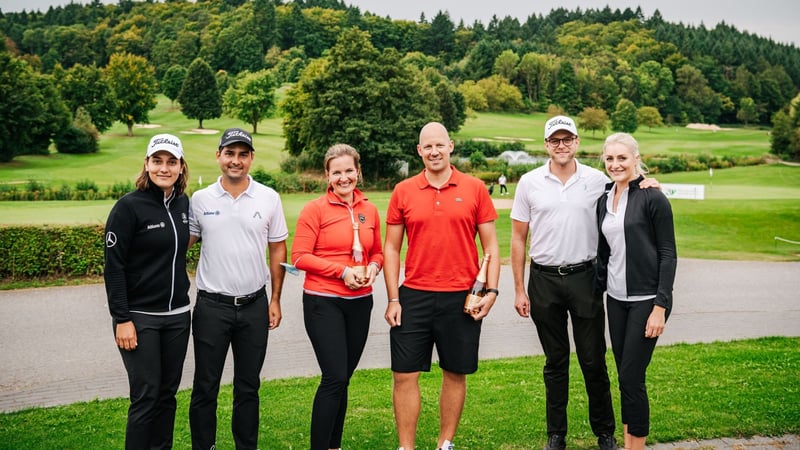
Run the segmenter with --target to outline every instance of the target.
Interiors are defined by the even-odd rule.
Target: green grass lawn
[[[709,344],[682,344],[657,348],[648,370],[648,390],[651,403],[651,432],[647,443],[760,435],[773,437],[800,431],[800,338],[778,337]],[[459,450],[478,449],[520,450],[541,448],[546,441],[544,388],[541,374],[544,356],[481,361],[479,372],[469,376],[467,401],[455,442]],[[0,440],[3,448],[28,449],[123,448],[127,399],[116,399],[49,408],[40,408],[0,415]],[[342,447],[346,449],[392,449],[397,443],[391,401],[391,372],[387,369],[357,371],[351,380],[348,411]],[[308,449],[310,410],[319,377],[308,377],[266,381],[261,388],[260,449]],[[575,354],[571,360],[568,446],[575,450],[596,448],[596,441],[587,421],[587,400]],[[435,447],[438,427],[437,402],[442,373],[437,367],[421,377],[422,406],[417,441],[418,448]],[[231,385],[221,388],[218,413],[217,449],[233,449],[230,433],[231,407]],[[175,437],[175,449],[190,448],[188,413],[190,390],[179,392]],[[619,422],[619,396],[613,359],[610,352],[607,356],[617,417]]]
[[[693,172],[655,175],[662,183],[675,183],[700,184],[705,186],[706,200],[672,200],[679,257],[743,260],[755,259],[776,260],[800,260],[800,247],[774,240],[778,237],[800,242],[800,167],[777,164],[765,166],[754,166],[720,170],[715,170],[710,178],[708,172]]]
[[[705,184],[706,201],[673,200],[679,256],[686,257],[769,260],[799,260],[799,247],[774,240],[775,236],[800,242],[800,168],[786,165],[769,165],[715,170],[712,178],[706,171],[654,175],[663,183]],[[150,122],[158,128],[136,128],[134,137],[126,137],[127,128],[118,123],[102,137],[100,153],[91,155],[24,156],[0,165],[0,184],[23,184],[31,179],[57,186],[65,183],[73,186],[78,180],[90,180],[102,187],[122,181],[133,181],[139,172],[148,140],[154,133],[169,132],[179,135],[183,140],[191,175],[191,189],[212,183],[220,173],[214,155],[221,129],[244,124],[225,118],[204,121],[207,134],[196,131],[197,122],[186,118],[162,95],[157,107],[150,115]],[[768,137],[764,130],[740,128],[715,132],[673,127],[641,130],[636,133],[643,154],[697,153],[708,152],[720,155],[759,156],[768,152]],[[103,223],[113,203],[109,201],[90,202],[0,202],[0,225]],[[546,118],[544,114],[501,114],[483,113],[471,116],[453,139],[522,140],[530,150],[541,150],[542,127]],[[261,122],[255,136],[256,158],[253,169],[277,170],[284,156],[281,119],[273,118]],[[284,210],[289,224],[292,229],[304,203],[320,194],[283,194]],[[511,223],[508,209],[501,209],[497,226],[502,255],[509,256]],[[602,132],[595,137],[588,133],[582,137],[581,149],[599,152],[602,145]],[[388,204],[389,192],[368,192],[369,196],[383,215]],[[509,186],[513,199],[514,183]]]
[[[768,153],[770,144],[768,131],[763,129],[743,128],[725,129],[717,132],[674,126],[659,128],[641,128],[635,132],[635,136],[640,145],[640,152],[644,155],[700,154],[705,153],[720,156],[761,156]],[[483,139],[498,141],[518,140],[525,143],[527,149],[544,153],[543,129],[547,116],[541,113],[533,114],[480,113],[469,117],[460,131],[452,136],[454,140]],[[607,133],[582,132],[580,150],[599,154],[602,150],[602,144]]]
[[[135,127],[133,137],[127,136],[127,126],[117,123],[101,137],[99,153],[84,155],[70,155],[53,152],[48,156],[21,156],[8,163],[0,163],[0,184],[23,184],[30,180],[36,180],[54,186],[59,186],[65,183],[72,186],[79,180],[92,180],[99,186],[110,186],[116,182],[135,181],[143,165],[145,150],[151,136],[160,133],[171,133],[179,137],[183,144],[192,183],[196,183],[201,176],[204,185],[211,184],[219,175],[219,167],[216,162],[215,154],[222,131],[229,127],[241,127],[252,133],[251,127],[235,119],[223,118],[204,121],[204,131],[196,130],[199,122],[185,118],[164,96],[159,96],[158,106],[150,113],[150,124],[147,128]],[[258,133],[254,135],[255,159],[252,170],[261,167],[267,170],[278,170],[280,161],[284,157],[281,118],[273,118],[259,122]]]
[[[800,167],[776,164],[715,170],[711,181],[707,172],[664,174],[655,176],[663,183],[705,184],[706,200],[672,200],[676,230],[679,257],[743,260],[800,260],[800,247],[774,240],[775,236],[800,242]],[[43,224],[54,225],[67,224],[104,223],[113,201],[53,202],[0,202],[0,225]],[[297,217],[304,204],[320,194],[282,194],[284,210],[290,229],[290,246]],[[511,222],[508,209],[500,209],[497,227],[501,253],[506,263],[510,252]],[[386,191],[368,192],[369,199],[374,202],[383,216],[387,210],[390,193]],[[505,198],[512,199],[516,185],[509,184],[511,195]]]
[[[196,182],[200,176],[206,185],[218,177],[219,171],[214,155],[221,132],[226,128],[236,126],[252,131],[250,126],[226,117],[204,121],[204,130],[197,130],[198,122],[184,117],[166,97],[159,95],[157,108],[150,112],[150,125],[134,128],[134,137],[128,137],[126,125],[117,123],[101,137],[99,153],[87,155],[70,155],[53,152],[48,156],[21,156],[8,163],[0,163],[0,184],[21,184],[33,180],[57,186],[65,183],[71,185],[80,180],[92,180],[99,186],[110,186],[116,182],[133,181],[141,168],[147,143],[151,136],[158,133],[171,133],[180,137],[183,142],[192,180]],[[643,154],[711,153],[717,155],[746,156],[760,156],[769,152],[769,138],[765,130],[739,128],[715,132],[689,129],[682,127],[664,127],[650,130],[643,128],[635,133]],[[543,126],[547,116],[543,114],[514,114],[480,113],[470,117],[460,131],[452,135],[453,140],[482,139],[499,141],[520,140],[531,150],[543,152]],[[254,140],[256,158],[253,169],[260,167],[268,171],[278,170],[280,161],[286,157],[280,117],[260,121]],[[605,134],[599,132],[595,137],[588,133],[582,136],[581,149],[599,154]]]

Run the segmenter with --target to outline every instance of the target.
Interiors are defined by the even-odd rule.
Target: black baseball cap
[[[238,142],[244,143],[248,145],[252,151],[255,151],[253,144],[252,136],[246,131],[240,128],[229,128],[224,131],[220,139],[219,149],[226,147]]]

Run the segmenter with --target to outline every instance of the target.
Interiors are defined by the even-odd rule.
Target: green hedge
[[[99,225],[54,227],[48,226],[25,226],[0,228],[0,282],[45,279],[51,278],[97,276],[102,275],[104,263],[104,226]],[[196,245],[187,254],[189,270],[194,271],[199,255],[200,245]]]
[[[80,200],[94,200],[117,199],[136,188],[132,182],[120,182],[101,190],[93,180],[79,180],[74,187],[63,183],[60,187],[53,187],[31,179],[26,184],[21,186],[0,184],[0,201],[10,201],[65,200],[69,201]]]

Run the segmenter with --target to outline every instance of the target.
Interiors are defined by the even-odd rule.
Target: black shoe
[[[602,434],[598,436],[598,446],[600,450],[619,450],[614,436],[611,435]]]
[[[564,435],[554,434],[549,436],[547,445],[545,446],[543,450],[566,450],[566,445]]]

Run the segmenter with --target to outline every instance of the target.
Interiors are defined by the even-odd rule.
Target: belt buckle
[[[562,269],[568,270],[569,266],[565,265],[559,265],[557,269],[557,273],[561,276],[565,276],[569,274],[570,273],[569,271],[565,272],[562,272]]]
[[[240,303],[240,300],[246,301],[250,299],[250,295],[244,295],[240,296],[235,296],[233,302],[234,306],[242,306],[248,304],[246,303]]]

